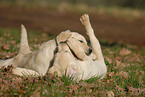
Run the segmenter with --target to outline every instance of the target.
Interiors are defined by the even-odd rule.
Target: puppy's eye
[[[78,40],[82,43],[84,42],[82,40]]]

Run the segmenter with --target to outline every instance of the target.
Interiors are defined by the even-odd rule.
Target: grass
[[[81,81],[78,83],[74,82],[73,80],[68,77],[64,76],[60,78],[56,76],[52,76],[51,74],[46,74],[45,76],[41,77],[36,77],[32,78],[22,77],[16,76],[11,74],[11,68],[2,68],[0,71],[0,96],[53,96],[57,97],[68,96],[107,96],[111,95],[120,96],[136,96],[141,97],[145,96],[145,59],[145,51],[144,47],[135,49],[130,48],[126,45],[120,45],[117,44],[113,45],[103,45],[102,48],[106,63],[108,71],[107,74],[104,79],[100,80],[97,79],[99,78],[93,78],[85,81]],[[20,30],[18,30],[10,28],[0,28],[0,58],[4,58],[3,59],[15,56],[18,53],[20,37]],[[48,36],[50,35],[45,36],[41,35],[41,33],[33,31],[29,33],[29,41],[32,50],[36,49],[41,43],[50,39],[54,38],[54,36]],[[10,48],[5,48],[5,44],[10,45]],[[17,41],[13,43],[12,41]],[[32,46],[32,45],[36,45],[37,46]],[[7,55],[11,55],[12,56],[7,56]]]

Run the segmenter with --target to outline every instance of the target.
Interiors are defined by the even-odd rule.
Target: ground
[[[1,6],[0,9],[0,27],[6,28],[7,27],[13,28],[20,29],[20,25],[23,24],[25,25],[28,31],[31,30],[43,32],[56,35],[60,33],[61,31],[66,30],[68,29],[72,31],[76,31],[84,35],[85,35],[85,31],[79,20],[79,17],[84,13],[64,12],[63,12],[55,10],[50,10],[46,8],[39,8],[19,7],[14,7]],[[108,41],[112,43],[127,43],[143,46],[145,45],[145,18],[136,18],[126,17],[126,18],[114,16],[107,14],[95,13],[91,13],[89,14],[90,16],[92,25],[95,30],[97,36],[100,40],[104,40]]]
[[[90,13],[91,22],[97,36],[101,42],[102,51],[104,56],[107,67],[107,73],[104,79],[100,80],[97,78],[92,78],[88,80],[84,81],[80,81],[79,83],[74,82],[71,78],[64,76],[60,78],[47,73],[44,77],[20,77],[12,74],[11,71],[14,66],[10,66],[7,68],[2,67],[0,70],[0,97],[18,96],[43,97],[70,97],[75,96],[100,97],[114,97],[112,96],[127,97],[133,96],[141,97],[145,97],[145,52],[144,47],[133,49],[137,46],[123,45],[129,43],[140,46],[145,46],[145,18],[138,18],[122,17],[112,16],[109,14],[102,14],[97,12],[95,13]],[[50,10],[46,8],[19,7],[14,7],[14,4],[12,7],[0,6],[0,59],[5,59],[10,58],[17,55],[19,51],[20,29],[20,25],[23,24],[25,25],[29,33],[29,43],[32,50],[36,49],[43,42],[52,39],[58,34],[62,31],[69,29],[72,31],[76,31],[86,36],[84,33],[85,31],[83,27],[79,21],[79,17],[84,13],[65,12],[65,11]],[[115,45],[102,45],[106,40],[109,44],[111,42]]]

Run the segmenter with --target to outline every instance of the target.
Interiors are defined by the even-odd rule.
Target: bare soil
[[[28,31],[32,30],[40,32],[47,32],[45,33],[56,35],[60,33],[61,31],[66,30],[68,29],[72,31],[76,31],[86,36],[84,32],[86,32],[85,31],[79,20],[79,17],[84,13],[64,12],[60,12],[55,10],[51,10],[46,8],[37,8],[17,7],[8,7],[0,6],[0,27],[8,27],[12,28],[13,27],[17,29],[20,29],[20,25],[23,24],[25,25]],[[95,33],[99,39],[105,40],[109,42],[122,43],[128,43],[136,45],[143,46],[145,45],[145,18],[138,18],[134,19],[118,17],[110,15],[90,13],[91,22],[94,29],[96,33]]]

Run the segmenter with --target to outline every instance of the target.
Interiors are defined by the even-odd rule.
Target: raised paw
[[[89,23],[89,15],[87,14],[85,14],[81,16],[80,20],[84,26],[88,25]]]

